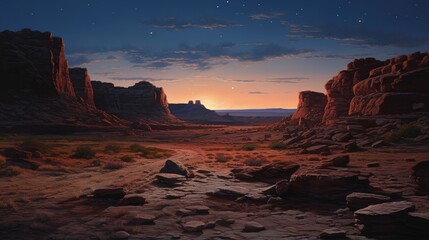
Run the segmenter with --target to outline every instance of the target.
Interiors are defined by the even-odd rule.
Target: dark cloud
[[[300,82],[300,81],[309,79],[310,78],[302,77],[280,77],[276,78],[270,78],[263,80],[244,79],[230,80],[234,82],[245,83],[253,83],[257,82],[264,83],[282,83],[287,84],[292,83],[292,84]]]
[[[174,18],[161,19],[163,20],[155,19],[145,21],[142,23],[155,27],[160,28],[164,28],[172,30],[181,30],[193,28],[209,29],[211,30],[221,28],[235,27],[241,25],[231,23],[223,20],[212,18],[202,18],[190,20],[182,20]]]
[[[290,36],[295,37],[300,37],[321,39],[334,40],[339,41],[346,44],[366,46],[386,46],[402,48],[409,48],[413,47],[426,46],[429,41],[429,36],[414,36],[399,32],[391,32],[380,30],[371,30],[370,28],[361,26],[351,26],[343,27],[334,25],[324,26],[313,26],[293,23],[286,21],[281,22],[289,27]]]
[[[112,72],[114,71],[110,72],[99,72],[91,73],[91,75],[108,76],[118,73],[116,72]]]
[[[186,44],[182,44],[174,49],[165,50],[161,52],[154,52],[142,50],[131,50],[126,52],[126,58],[131,62],[137,64],[133,67],[142,67],[160,69],[166,68],[174,64],[198,70],[204,70],[212,68],[213,66],[225,64],[230,60],[234,60],[246,62],[256,62],[274,58],[298,55],[311,52],[311,50],[288,48],[280,45],[268,43],[253,45],[237,45],[233,43],[224,42],[216,45],[205,43],[193,46]]]
[[[254,20],[268,20],[276,18],[278,18],[284,15],[283,13],[279,12],[269,12],[267,13],[255,13],[250,15],[250,18]]]
[[[109,79],[113,80],[124,81],[173,81],[177,79],[169,78],[160,78],[142,77],[110,77]]]
[[[99,57],[93,56],[93,54],[84,53],[81,53],[77,54],[72,54],[69,56],[67,58],[70,66],[81,66],[81,65],[94,63],[101,62],[107,62],[114,61],[118,60],[118,58],[112,55],[111,56],[103,57]]]
[[[248,92],[248,94],[254,94],[258,95],[265,94],[269,94],[267,92],[255,91],[250,91],[252,92]]]

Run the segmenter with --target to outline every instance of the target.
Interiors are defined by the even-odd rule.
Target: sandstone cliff
[[[31,93],[45,95],[56,95],[75,96],[73,87],[69,77],[68,64],[64,56],[64,44],[62,39],[57,37],[53,37],[51,33],[45,32],[32,31],[27,29],[16,32],[6,31],[0,33],[0,70],[1,74],[0,81],[0,93],[9,95],[19,93]]]
[[[70,74],[70,78],[72,82],[75,92],[76,96],[82,98],[83,101],[88,104],[95,107],[94,100],[93,90],[90,77],[86,68],[70,68],[69,70]]]
[[[116,129],[126,127],[129,123],[95,108],[91,106],[90,85],[85,85],[82,89],[80,84],[76,84],[79,95],[84,101],[77,98],[69,75],[68,65],[64,55],[64,44],[61,38],[53,37],[51,33],[34,31],[26,29],[17,32],[5,31],[0,33],[0,131],[30,131],[62,133],[70,131],[94,129],[102,130]],[[88,76],[84,74],[82,83],[86,84],[90,81]]]
[[[296,112],[291,116],[291,120],[295,121],[299,121],[300,125],[303,124],[310,126],[317,124],[321,124],[323,116],[325,107],[327,102],[327,98],[325,94],[311,91],[304,91],[299,93],[299,103]]]
[[[108,83],[96,81],[92,82],[94,94],[94,100],[96,107],[102,110],[129,120],[138,120],[147,119],[169,122],[176,119],[171,113],[168,106],[167,97],[162,88],[158,88],[148,82],[144,81],[136,83],[135,85],[127,88],[121,87],[115,87],[112,83]]]

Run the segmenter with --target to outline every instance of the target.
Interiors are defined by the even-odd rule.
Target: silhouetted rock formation
[[[174,115],[180,119],[188,121],[199,122],[225,122],[232,121],[228,119],[217,114],[215,111],[207,109],[201,102],[200,100],[196,100],[195,103],[191,100],[186,104],[170,104],[169,107],[173,115]]]
[[[297,110],[291,117],[292,120],[300,121],[300,125],[304,124],[308,126],[312,126],[316,124],[321,124],[323,116],[325,107],[327,102],[326,94],[310,91],[304,91],[299,93],[299,101]]]
[[[70,74],[70,78],[72,82],[75,92],[76,96],[82,98],[83,101],[88,104],[94,106],[94,99],[93,90],[90,77],[86,68],[70,68],[69,70]]]
[[[85,103],[77,98],[70,78],[67,61],[64,56],[64,44],[61,38],[53,37],[51,33],[34,31],[26,29],[17,32],[5,31],[0,33],[0,94],[0,130],[5,131],[38,131],[43,133],[54,132],[59,133],[79,130],[98,129],[115,129],[125,127],[128,123],[116,117],[94,108],[89,101]],[[90,98],[88,90],[88,97],[85,101]]]
[[[56,95],[75,96],[72,84],[69,77],[68,64],[64,56],[64,44],[62,39],[58,37],[53,37],[51,33],[47,32],[32,31],[27,28],[17,32],[7,31],[0,32],[0,70],[1,74],[0,91],[3,94],[32,93],[46,95]]]
[[[97,81],[93,81],[92,83],[94,94],[94,100],[96,107],[107,112],[121,117],[125,119],[135,120],[150,119],[167,122],[176,120],[174,116],[170,112],[167,100],[167,97],[162,88],[158,88],[149,82],[144,81],[136,83],[135,85],[127,88],[121,87],[116,87],[111,83],[106,83]]]

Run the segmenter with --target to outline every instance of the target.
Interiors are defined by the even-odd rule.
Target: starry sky
[[[139,81],[145,80],[164,88],[170,103],[185,102],[191,99],[200,99],[207,107],[214,109],[275,108],[296,108],[298,92],[305,90],[324,91],[324,84],[355,58],[372,57],[383,59],[429,49],[429,1],[421,0],[221,0],[78,0],[71,1],[59,0],[27,1],[19,0],[0,0],[0,31],[27,28],[50,32],[65,39],[67,59],[70,65],[88,68],[92,79],[111,82],[118,86],[130,86]]]

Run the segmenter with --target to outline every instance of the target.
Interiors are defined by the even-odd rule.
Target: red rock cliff
[[[56,95],[75,96],[73,87],[69,77],[68,64],[64,55],[64,44],[62,39],[57,37],[53,37],[51,33],[47,32],[32,31],[27,29],[16,32],[6,31],[0,33],[0,70],[1,74],[0,79],[0,91],[4,94],[26,93],[31,92],[44,95]]]
[[[70,78],[72,82],[77,98],[78,97],[82,98],[84,102],[95,107],[94,100],[93,90],[90,77],[86,68],[70,68],[69,70],[70,74]]]
[[[327,101],[326,94],[310,91],[304,91],[299,93],[299,101],[297,111],[291,116],[291,120],[297,120],[310,126],[312,125],[319,124],[322,122],[324,111]]]

